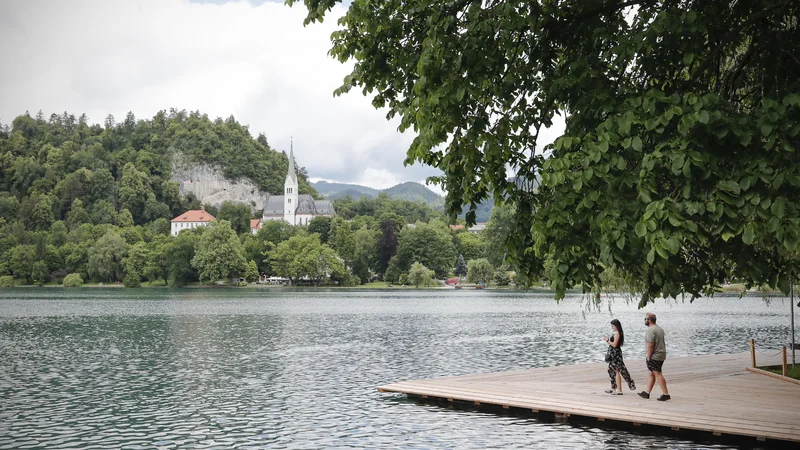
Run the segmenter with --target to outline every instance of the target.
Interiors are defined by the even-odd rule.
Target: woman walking
[[[624,332],[620,322],[616,319],[612,319],[611,323],[613,334],[610,338],[604,337],[609,346],[606,360],[608,363],[608,372],[611,384],[611,389],[605,391],[606,393],[614,395],[623,395],[621,384],[623,377],[632,391],[636,389],[635,383],[631,377],[624,363],[621,348],[624,343]]]

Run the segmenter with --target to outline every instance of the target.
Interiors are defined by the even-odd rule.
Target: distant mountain
[[[317,192],[324,197],[331,199],[342,198],[348,195],[355,199],[359,199],[362,195],[366,195],[372,198],[376,198],[380,191],[369,187],[353,184],[339,183],[322,181],[311,183],[311,184],[317,187]],[[340,195],[333,196],[338,193]]]
[[[391,199],[400,199],[412,201],[421,201],[425,203],[430,204],[441,200],[443,197],[429,189],[420,183],[408,181],[397,185],[384,190],[383,190]]]
[[[354,199],[357,199],[364,195],[375,199],[379,193],[384,192],[392,199],[415,201],[421,201],[427,204],[432,204],[437,203],[443,204],[443,197],[437,194],[418,182],[405,182],[387,189],[379,190],[360,185],[320,181],[312,184],[320,195],[326,198],[333,200],[349,196]]]
[[[406,200],[415,202],[420,201],[428,204],[432,209],[444,210],[444,197],[432,191],[421,183],[408,181],[386,189],[380,190],[360,185],[321,181],[310,183],[320,195],[331,200],[337,200],[348,196],[356,200],[363,196],[375,199],[379,193],[384,192],[392,199]],[[479,205],[476,211],[477,222],[487,222],[491,215],[493,204],[492,199],[487,199]]]
[[[364,196],[371,198],[376,198],[377,194],[370,193],[362,191],[358,189],[346,189],[344,190],[325,195],[324,197],[330,200],[335,200],[347,197],[357,200]]]

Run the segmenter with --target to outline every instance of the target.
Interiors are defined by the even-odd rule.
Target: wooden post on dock
[[[756,367],[755,345],[754,341],[755,340],[751,338],[750,343],[751,361],[753,369],[754,368]]]
[[[786,345],[782,346],[782,374],[785,378],[787,375],[787,350]]]

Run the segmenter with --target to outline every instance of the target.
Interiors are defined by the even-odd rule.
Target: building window
[[[289,198],[288,201],[288,203],[291,203],[291,198]]]

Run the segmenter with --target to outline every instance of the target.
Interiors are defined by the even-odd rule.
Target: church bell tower
[[[298,188],[298,181],[295,169],[293,153],[293,142],[290,140],[290,149],[288,170],[285,182],[284,197],[284,220],[291,225],[296,225],[296,218],[295,213],[297,209],[299,197]]]

